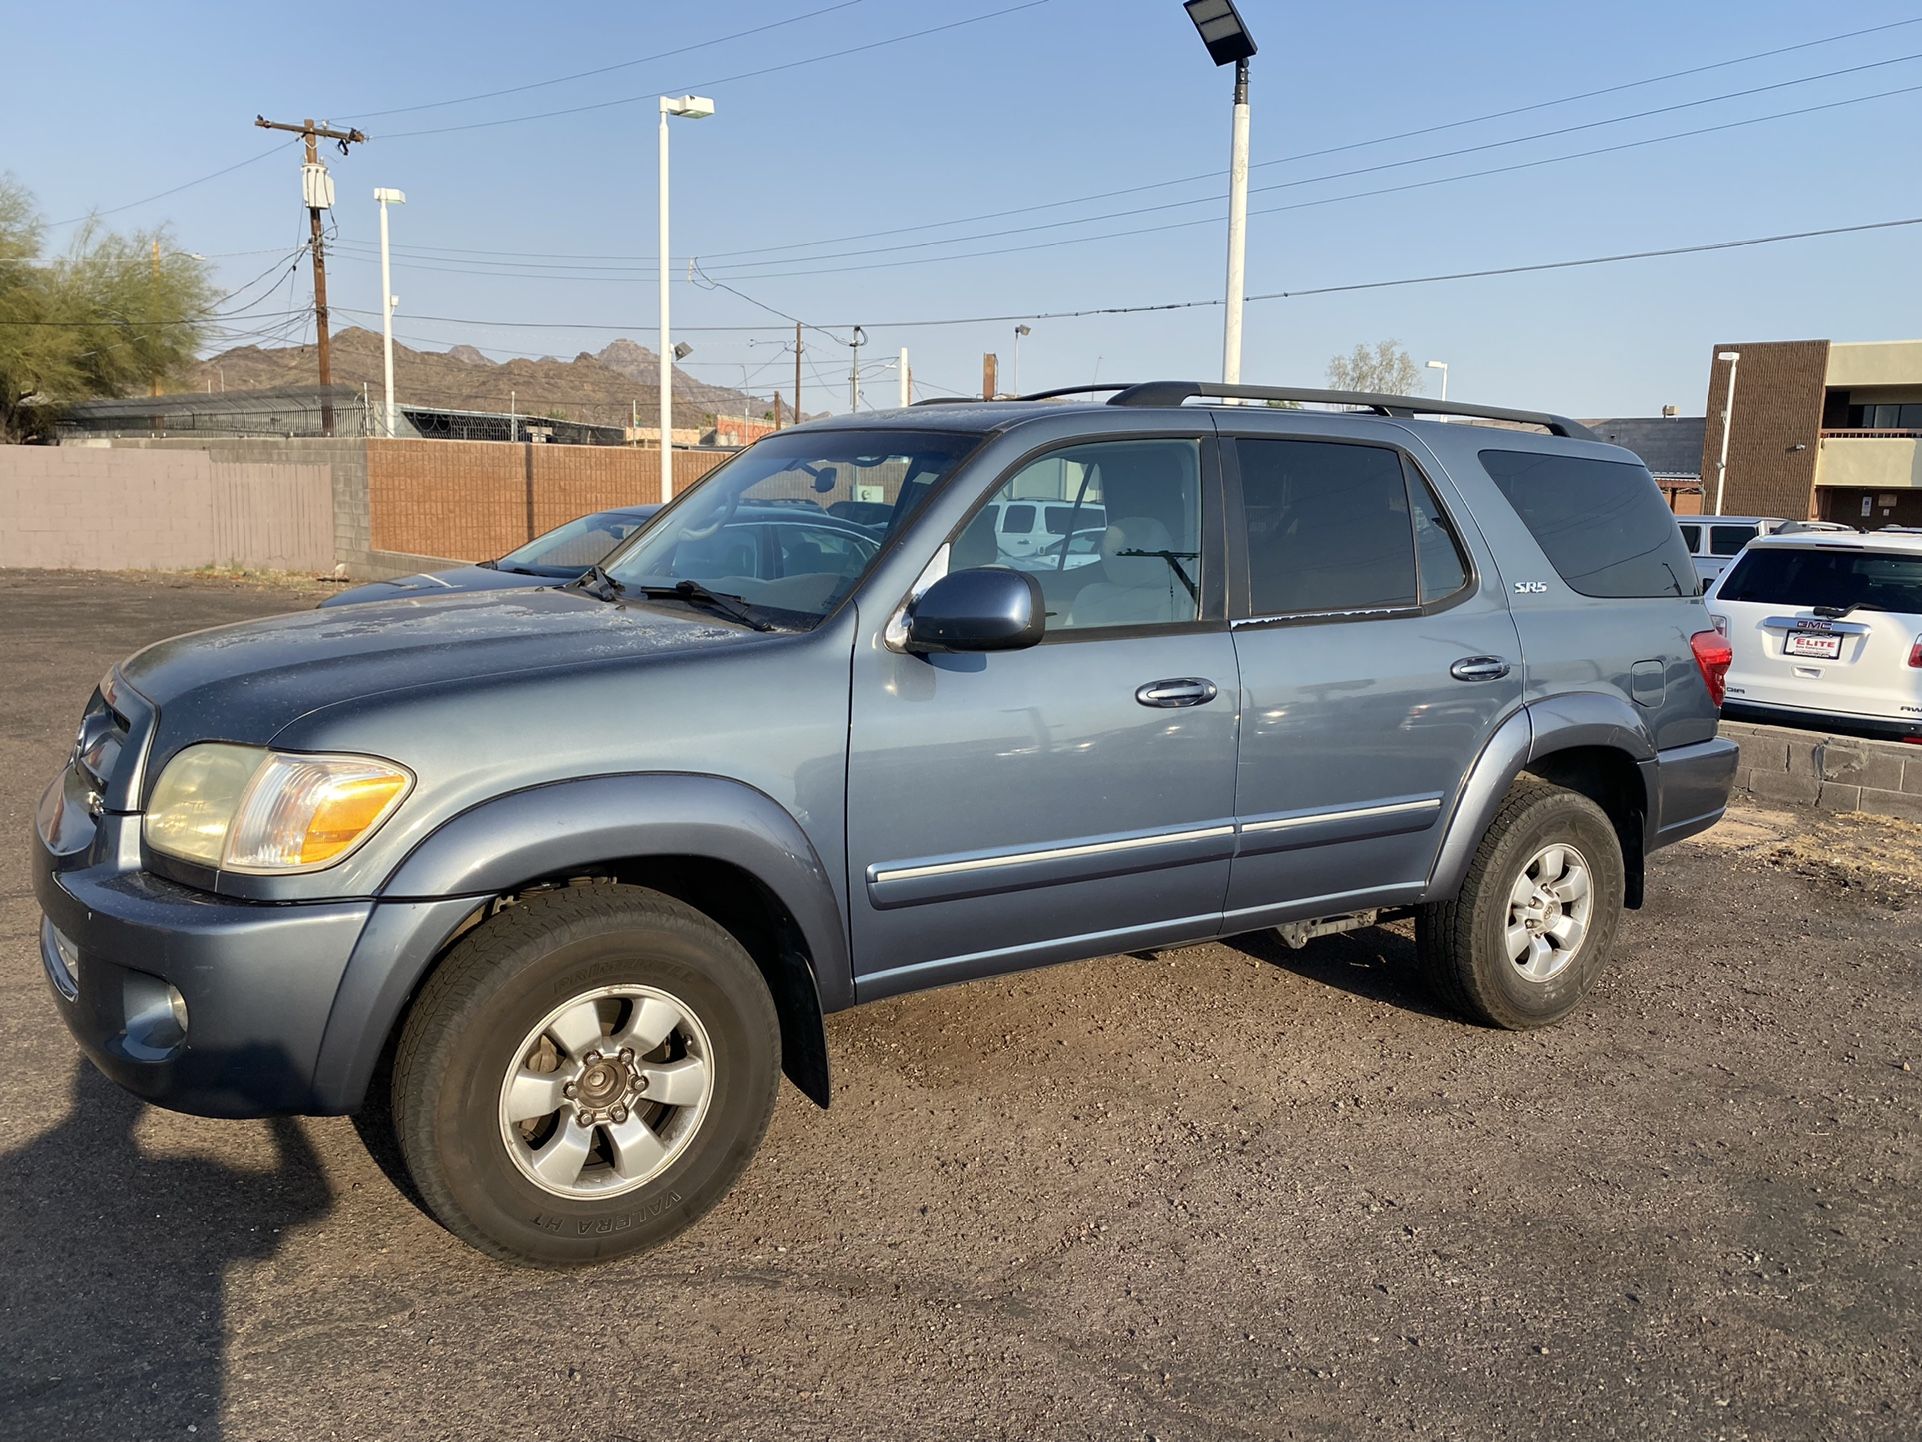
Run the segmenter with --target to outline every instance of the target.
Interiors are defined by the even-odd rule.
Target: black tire
[[[1508,1030],[1551,1025],[1573,1009],[1598,977],[1612,949],[1622,914],[1625,876],[1618,835],[1605,813],[1588,797],[1531,777],[1517,779],[1481,840],[1456,898],[1423,906],[1417,912],[1416,940],[1419,959],[1438,1000],[1470,1019]],[[1546,846],[1572,846],[1587,864],[1592,907],[1585,933],[1560,971],[1544,980],[1531,980],[1511,957],[1506,943],[1511,893],[1528,865]]]
[[[701,912],[663,895],[634,886],[594,884],[545,893],[505,909],[464,938],[430,977],[409,1014],[395,1054],[391,1098],[394,1128],[410,1175],[428,1209],[454,1236],[497,1258],[548,1267],[586,1264],[659,1245],[696,1221],[725,1194],[757,1148],[772,1114],[780,1073],[779,1019],[762,974],[734,937]],[[505,1134],[501,1090],[524,1038],[556,1007],[604,987],[653,987],[691,1009],[704,1033],[712,1079],[704,1109],[664,1171],[615,1196],[566,1196],[545,1190],[522,1171]],[[597,1131],[597,1157],[606,1159],[606,1133]],[[618,1017],[624,1002],[605,1001]]]

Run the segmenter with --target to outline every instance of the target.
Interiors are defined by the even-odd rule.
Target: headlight
[[[153,792],[144,825],[145,842],[156,851],[224,870],[269,873],[315,870],[341,860],[383,824],[412,786],[413,775],[393,762],[362,756],[286,754],[226,743],[205,743],[182,750],[166,766]]]

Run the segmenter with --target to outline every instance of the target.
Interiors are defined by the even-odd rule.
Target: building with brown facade
[[[1712,350],[1701,466],[1706,510],[1715,511],[1719,463],[1726,426],[1728,464],[1721,475],[1722,513],[1832,520],[1871,530],[1889,525],[1922,526],[1922,341],[1846,342],[1813,340],[1727,343]],[[1733,406],[1727,406],[1731,374],[1734,378]]]

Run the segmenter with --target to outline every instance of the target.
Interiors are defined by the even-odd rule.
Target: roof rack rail
[[[1035,401],[1074,395],[1126,391],[1132,383],[1121,382],[1068,386],[1011,396],[998,396],[991,399],[975,396],[931,397],[913,402],[915,406],[941,404],[992,404],[1013,401]]]
[[[1179,381],[1151,381],[1123,387],[1107,404],[1134,406],[1177,406],[1192,398],[1279,401],[1351,406],[1372,410],[1384,416],[1448,415],[1539,425],[1558,436],[1586,440],[1598,439],[1590,429],[1574,419],[1550,413],[1368,392]]]

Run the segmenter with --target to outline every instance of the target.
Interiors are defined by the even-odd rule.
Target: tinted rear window
[[[1922,614],[1922,555],[1894,555],[1839,548],[1830,549],[1761,547],[1747,551],[1725,577],[1717,594],[1722,600],[1805,608],[1822,607]]]
[[[1542,548],[1561,578],[1580,594],[1612,598],[1692,595],[1698,590],[1692,560],[1673,515],[1645,466],[1535,451],[1482,450],[1481,463]]]

